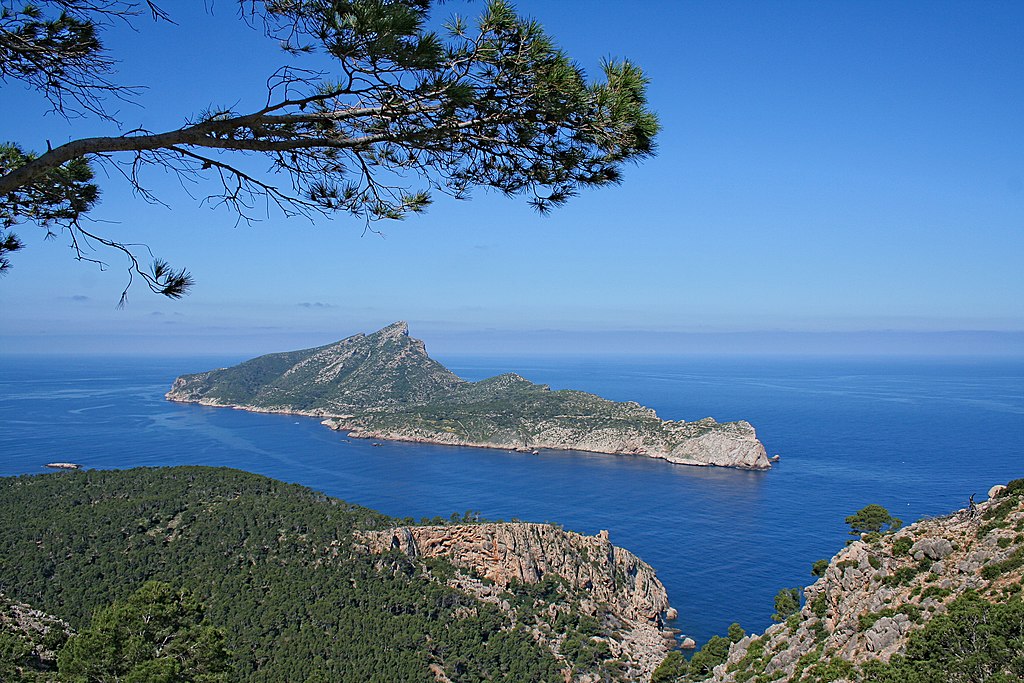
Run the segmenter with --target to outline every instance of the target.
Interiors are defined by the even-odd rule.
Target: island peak
[[[381,329],[374,334],[386,337],[409,336],[409,329],[407,321],[397,321]]]

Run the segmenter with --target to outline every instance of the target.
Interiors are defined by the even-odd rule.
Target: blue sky
[[[44,242],[30,225],[17,230],[29,246],[13,256],[13,270],[0,281],[0,345],[7,352],[252,353],[320,344],[404,318],[434,351],[655,352],[715,351],[1024,353],[1024,18],[1020,2],[518,2],[520,13],[534,16],[583,67],[595,74],[604,57],[629,57],[651,77],[650,99],[663,124],[657,157],[627,171],[623,186],[585,193],[548,217],[540,217],[521,201],[478,192],[470,202],[439,201],[423,216],[379,227],[383,235],[363,234],[361,224],[343,217],[312,223],[273,215],[253,226],[237,225],[229,213],[200,205],[172,178],[153,171],[147,182],[171,208],[146,205],[116,177],[102,178],[103,199],[95,214],[108,234],[149,245],[155,253],[194,272],[198,286],[184,301],[166,301],[136,287],[125,310],[114,309],[125,277],[117,254],[102,254],[109,270],[74,261],[64,239]],[[119,107],[126,127],[169,128],[209,105],[259,105],[265,79],[286,58],[234,17],[232,3],[217,3],[213,15],[194,9],[170,8],[178,25],[137,22],[137,32],[119,28],[106,38],[120,64],[120,82],[149,86],[136,104]],[[112,130],[102,122],[45,116],[43,102],[16,82],[0,85],[2,136],[32,149]],[[441,6],[440,13],[477,14],[482,3],[454,1]]]

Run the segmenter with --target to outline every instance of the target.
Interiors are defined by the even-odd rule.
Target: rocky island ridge
[[[554,390],[510,372],[473,383],[462,379],[427,354],[423,341],[410,337],[407,323],[397,322],[369,335],[358,334],[323,347],[261,356],[232,367],[178,377],[165,397],[170,400],[264,412],[299,414],[324,418],[323,424],[354,437],[526,451],[550,449],[652,457],[687,465],[769,469],[771,464],[752,426],[746,421],[720,423],[709,417],[692,422],[661,420],[654,411],[634,402],[615,402],[579,390]]]

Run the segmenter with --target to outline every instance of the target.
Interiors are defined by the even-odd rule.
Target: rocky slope
[[[721,424],[710,418],[692,422],[661,420],[654,411],[633,402],[614,402],[580,391],[554,391],[510,373],[476,382],[464,381],[428,356],[422,341],[409,337],[407,324],[398,322],[370,335],[357,335],[324,347],[259,357],[234,367],[178,377],[166,395],[169,400],[258,411],[294,413],[326,417],[324,424],[357,437],[519,450],[558,449],[650,456],[681,464],[766,469],[771,465],[752,425],[743,421]]]
[[[800,613],[768,629],[762,636],[745,637],[731,647],[727,661],[714,670],[713,682],[767,681],[859,681],[886,680],[879,665],[906,651],[910,637],[939,615],[946,614],[957,599],[980,599],[994,605],[1020,599],[1024,577],[1024,480],[1018,480],[1009,487],[994,487],[989,501],[942,518],[924,520],[891,534],[868,536],[846,547],[831,560],[823,576],[805,590],[805,605]],[[1017,623],[1017,641],[999,646],[1011,654],[1015,646],[1019,665],[1024,667],[1024,644]],[[928,664],[933,680],[953,680],[951,673]],[[945,649],[955,646],[964,639],[947,635]],[[997,680],[1019,680],[1014,674]]]
[[[0,592],[0,680],[10,680],[57,681],[56,670],[57,651],[73,632],[67,623],[21,602],[15,601]]]
[[[572,609],[599,620],[604,635],[592,638],[607,645],[612,657],[620,659],[626,668],[626,680],[647,680],[673,644],[672,633],[664,629],[665,618],[676,618],[664,588],[651,567],[630,552],[612,545],[606,531],[594,536],[585,536],[545,524],[513,523],[405,527],[356,533],[357,549],[378,555],[395,550],[415,559],[444,558],[463,571],[447,579],[449,584],[501,607],[505,611],[529,622],[537,639],[547,643],[557,655],[564,647],[564,637],[556,623]],[[545,601],[537,601],[540,611],[516,609],[509,587],[547,584]],[[591,680],[586,675],[576,680]]]

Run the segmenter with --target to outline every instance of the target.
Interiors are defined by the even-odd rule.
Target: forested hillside
[[[152,578],[190,591],[205,603],[207,623],[224,631],[231,656],[231,681],[434,681],[441,674],[453,681],[563,681],[565,673],[584,680],[589,673],[624,680],[622,663],[606,660],[607,649],[578,646],[602,635],[593,619],[560,619],[572,651],[554,652],[537,641],[529,615],[543,611],[545,600],[573,603],[570,592],[541,593],[512,587],[506,597],[528,609],[511,612],[448,587],[441,578],[455,571],[443,558],[421,561],[396,552],[373,556],[353,550],[352,531],[391,527],[398,521],[304,488],[229,469],[188,467],[111,471],[85,471],[0,479],[0,591],[83,629],[97,609],[126,598]]]

